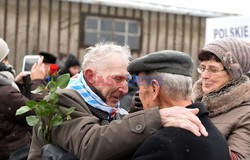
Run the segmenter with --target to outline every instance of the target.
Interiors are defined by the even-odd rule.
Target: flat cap
[[[179,75],[192,76],[193,65],[193,61],[191,57],[187,54],[183,52],[170,50],[164,50],[157,52],[148,54],[144,56],[138,58],[134,60],[130,63],[128,67],[128,71],[132,74],[137,74],[141,72],[146,72],[155,71],[159,72],[177,74]]]

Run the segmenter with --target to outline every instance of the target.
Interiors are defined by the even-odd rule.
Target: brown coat
[[[201,80],[197,81],[194,87],[194,93],[193,97],[194,101],[199,101],[203,102],[205,106],[209,111],[211,120],[220,131],[224,135],[227,140],[230,150],[236,154],[238,160],[244,159],[250,156],[250,85],[249,78],[245,77],[241,77],[241,78],[231,82],[217,92],[212,92],[207,95],[203,95],[201,88]]]
[[[33,113],[31,112],[26,112],[28,113],[23,115],[17,116],[15,115],[17,108],[18,110],[21,106],[25,105],[25,103],[28,99],[19,92],[17,86],[13,87],[14,83],[15,82],[11,81],[9,77],[5,77],[6,73],[0,72],[0,106],[0,159],[3,160],[8,159],[11,152],[12,152],[19,148],[29,145],[31,141],[31,137],[28,128],[25,117]],[[43,85],[43,84],[37,81],[38,82],[34,82],[35,85]],[[40,100],[35,98],[35,97],[36,96],[32,97],[36,100]],[[12,80],[14,79],[13,74],[12,76]],[[10,74],[7,76],[11,76]]]
[[[96,160],[119,159],[119,160],[126,159],[130,159],[136,149],[148,136],[152,134],[161,127],[160,117],[158,108],[149,109],[146,111],[140,111],[126,116],[121,120],[114,120],[108,125],[101,125],[100,119],[92,114],[88,106],[78,93],[71,89],[59,90],[59,100],[58,104],[67,108],[71,106],[76,107],[75,111],[71,114],[72,120],[65,122],[61,125],[53,129],[52,136],[52,140],[65,149],[77,156],[81,160]],[[37,134],[36,130],[33,130],[32,142],[28,160],[41,160],[41,148],[45,143],[43,139],[39,136]]]

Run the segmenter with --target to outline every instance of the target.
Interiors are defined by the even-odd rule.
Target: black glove
[[[143,106],[139,97],[139,91],[137,91],[133,97],[132,100],[130,108],[129,113],[132,113],[138,111],[143,110]]]
[[[64,149],[57,145],[53,144],[46,144],[46,145],[42,147],[42,159],[45,160],[78,160],[78,158],[73,155],[73,154],[66,151]]]

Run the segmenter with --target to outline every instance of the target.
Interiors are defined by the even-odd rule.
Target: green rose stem
[[[23,106],[16,111],[16,115],[20,115],[25,113],[31,110],[35,110],[35,115],[28,116],[27,115],[26,120],[29,126],[35,127],[34,126],[38,127],[38,134],[42,133],[45,140],[49,143],[51,143],[51,132],[53,127],[58,126],[63,123],[63,121],[71,119],[70,115],[74,110],[76,108],[72,107],[68,108],[65,112],[62,111],[59,105],[57,105],[59,95],[56,92],[58,88],[62,88],[60,89],[66,88],[69,82],[70,78],[70,74],[64,74],[58,77],[57,76],[57,72],[55,72],[51,77],[51,81],[48,83],[46,87],[39,86],[36,90],[32,91],[32,93],[39,94],[44,91],[48,91],[48,95],[42,100],[38,102],[37,102],[33,100],[29,100],[27,101],[25,106]]]

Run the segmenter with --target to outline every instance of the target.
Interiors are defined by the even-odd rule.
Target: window
[[[140,50],[141,44],[141,25],[140,21],[131,19],[127,19],[115,18],[106,17],[90,16],[86,16],[84,20],[84,39],[83,41],[85,46],[93,45],[97,43],[97,42],[108,41],[114,41],[118,44],[122,45],[127,44],[133,50]]]

